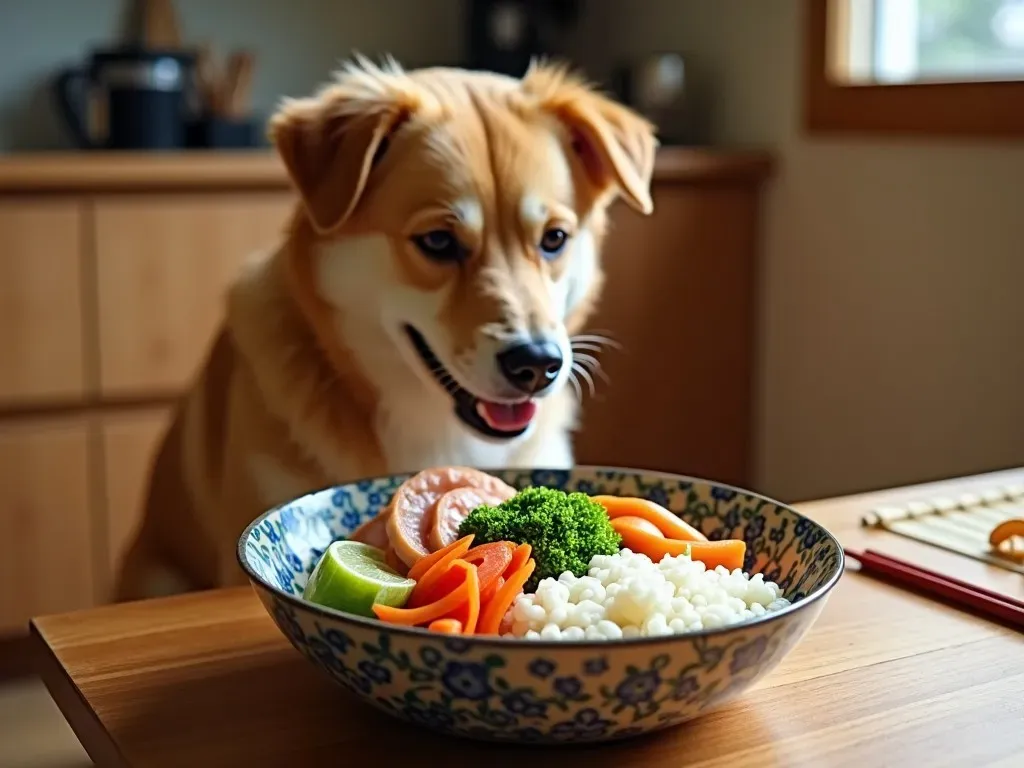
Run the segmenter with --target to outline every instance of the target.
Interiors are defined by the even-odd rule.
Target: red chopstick
[[[1008,603],[1024,609],[1024,601],[955,578],[949,575],[926,569],[912,563],[868,549],[864,551],[862,555],[847,551],[848,556],[861,562],[865,557],[874,560],[882,560],[908,568],[919,573],[928,575],[971,591],[985,595],[999,601]]]
[[[890,556],[868,550],[861,553],[843,550],[849,558],[860,563],[862,572],[955,604],[991,618],[999,620],[1019,629],[1024,629],[1024,602],[1008,596],[970,584],[946,575],[925,569]]]

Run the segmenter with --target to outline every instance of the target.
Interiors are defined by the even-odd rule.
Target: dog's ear
[[[638,114],[596,91],[570,73],[565,67],[534,62],[523,79],[523,90],[538,101],[541,108],[555,115],[566,127],[570,133],[573,151],[577,154],[590,179],[602,194],[616,189],[632,207],[645,215],[654,211],[650,188],[658,142],[653,125]]]
[[[399,87],[404,76],[397,68],[385,70],[361,60],[342,71],[336,84],[328,87],[312,98],[286,100],[269,122],[269,136],[298,192],[314,228],[320,235],[332,232],[342,225],[356,207],[375,163],[386,148],[388,137],[417,107],[412,89]]]

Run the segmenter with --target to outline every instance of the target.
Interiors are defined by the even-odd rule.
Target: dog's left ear
[[[364,190],[376,159],[385,149],[388,137],[411,113],[416,104],[410,92],[394,87],[402,74],[386,71],[361,62],[345,70],[337,83],[311,98],[286,100],[269,124],[269,136],[295,185],[315,230],[322,235],[335,231],[353,212]]]
[[[590,88],[581,80],[574,77],[564,67],[542,64],[533,64],[523,79],[523,91],[538,99],[541,108],[553,113],[570,131],[572,146],[591,180],[602,194],[615,188],[633,208],[646,215],[654,211],[650,188],[658,142],[653,125],[635,112]]]

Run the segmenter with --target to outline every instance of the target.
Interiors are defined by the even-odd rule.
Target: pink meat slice
[[[375,517],[359,526],[348,538],[353,541],[361,542],[386,551],[389,544],[389,539],[387,529],[387,521],[389,510],[384,510]]]
[[[428,542],[431,551],[436,551],[458,540],[458,529],[463,520],[476,508],[484,505],[495,506],[515,495],[514,489],[508,488],[499,494],[472,487],[462,487],[446,492],[436,503]]]
[[[421,558],[430,553],[430,534],[438,501],[448,492],[461,487],[473,487],[498,496],[514,490],[501,480],[476,469],[455,466],[428,469],[417,474],[402,484],[396,492],[391,504],[392,511],[387,522],[388,539],[398,558],[410,567]]]

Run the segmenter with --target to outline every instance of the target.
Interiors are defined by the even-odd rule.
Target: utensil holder
[[[206,116],[190,122],[187,129],[187,143],[190,148],[221,149],[237,149],[252,148],[258,146],[255,120],[249,119],[236,119],[217,116]]]

